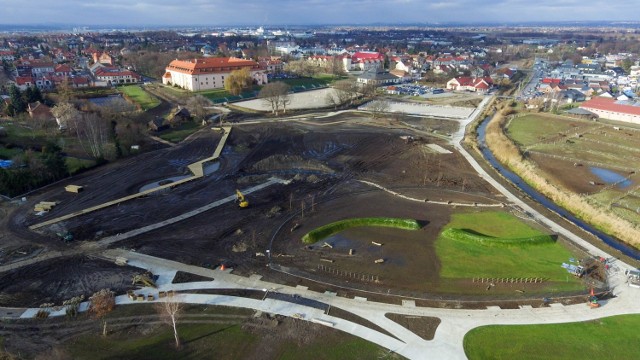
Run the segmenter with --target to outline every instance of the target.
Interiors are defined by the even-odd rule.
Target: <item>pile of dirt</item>
[[[263,159],[253,164],[251,170],[256,172],[265,171],[290,170],[292,169],[314,171],[329,173],[333,173],[333,170],[320,162],[315,160],[305,159],[300,156],[292,155],[276,154]]]

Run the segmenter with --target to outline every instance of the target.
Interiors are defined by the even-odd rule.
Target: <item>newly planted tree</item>
[[[89,313],[96,319],[100,320],[102,323],[102,329],[103,327],[102,335],[105,336],[107,335],[107,324],[106,315],[112,311],[115,307],[115,301],[114,292],[109,289],[102,289],[92,295],[89,299],[90,300]]]

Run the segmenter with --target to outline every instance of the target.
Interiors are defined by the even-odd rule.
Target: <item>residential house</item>
[[[91,55],[93,55],[93,59],[94,63],[98,63],[110,66],[114,66],[115,62],[111,55],[105,52],[99,53],[100,52],[95,52]]]
[[[275,58],[259,58],[258,60],[258,64],[259,64],[261,68],[265,70],[267,74],[275,74],[282,73],[284,70],[284,64],[281,59]]]
[[[266,84],[268,81],[266,72],[260,66],[257,62],[251,60],[247,60],[231,57],[225,58],[211,58],[184,60],[174,60],[166,67],[166,71],[163,77],[163,84],[168,85],[176,85],[191,91],[195,91],[224,88],[225,77],[228,78],[232,71],[243,69],[248,69],[254,82],[259,85]]]
[[[41,120],[53,120],[54,118],[51,112],[51,110],[47,105],[43,104],[39,101],[33,103],[29,103],[27,109],[29,115],[32,119]]]
[[[35,81],[33,77],[31,76],[17,76],[13,82],[19,89],[23,91],[27,89],[28,87],[35,86]]]
[[[184,107],[179,106],[172,110],[167,117],[167,121],[168,121],[171,127],[175,127],[181,124],[192,120],[190,112]]]
[[[137,83],[141,82],[141,76],[132,71],[128,70],[115,69],[111,69],[104,67],[99,69],[95,72],[96,84],[108,86],[122,84],[126,84]]]
[[[11,62],[15,60],[15,56],[13,51],[9,50],[0,50],[0,61],[4,61]]]
[[[450,90],[455,90],[464,91],[462,90],[477,92],[486,92],[490,90],[493,85],[493,80],[489,77],[481,77],[477,78],[469,77],[460,77],[451,79],[447,83],[446,88]]]
[[[65,64],[59,64],[55,66],[54,71],[55,75],[64,77],[65,76],[70,76],[73,72],[72,68],[69,66]]]
[[[350,61],[351,63],[350,70],[361,70],[366,72],[370,70],[380,70],[384,69],[385,56],[381,53],[368,51],[361,51],[354,53],[351,57]]]

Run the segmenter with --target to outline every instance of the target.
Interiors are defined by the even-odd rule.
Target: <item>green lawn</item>
[[[575,256],[560,244],[555,243],[532,246],[486,246],[479,242],[468,242],[452,240],[444,236],[440,235],[436,242],[436,251],[441,263],[440,278],[457,279],[467,279],[477,277],[502,278],[516,278],[539,277],[549,279],[549,290],[564,291],[583,289],[581,282],[572,276],[568,276],[567,272],[561,267],[562,263]],[[526,238],[540,236],[544,234],[528,225],[515,216],[505,212],[497,211],[490,212],[464,213],[454,214],[450,222],[443,231],[450,228],[462,229],[498,238]]]
[[[243,98],[253,98],[257,92],[262,88],[258,86],[254,86],[248,89],[244,89],[240,95],[236,96],[232,95],[224,89],[220,89],[201,91],[196,93],[203,96],[216,103],[227,101],[239,100]]]
[[[141,109],[145,111],[154,108],[160,104],[160,100],[146,92],[140,85],[130,85],[126,86],[122,86],[118,88],[121,92],[128,96],[131,100],[140,105]]]
[[[92,360],[101,359],[198,359],[211,358],[212,354],[216,354],[215,359],[241,359],[250,354],[251,347],[257,340],[255,336],[242,329],[240,325],[234,324],[178,324],[178,331],[184,346],[179,352],[174,347],[173,331],[166,325],[161,327],[145,336],[132,336],[123,332],[103,338],[97,334],[88,334],[71,340],[66,347],[71,354],[73,359],[88,359]]]
[[[313,344],[303,347],[298,347],[295,343],[285,347],[285,349],[278,358],[280,360],[299,360],[303,359],[326,360],[373,359],[404,359],[403,357],[393,354],[373,343],[351,336],[346,336],[340,342],[328,345],[323,342]]]
[[[66,341],[62,346],[75,359],[152,359],[156,360],[169,359],[234,359],[257,358],[259,349],[269,346],[269,355],[265,354],[265,359],[317,359],[322,360],[341,359],[401,359],[375,344],[354,336],[331,329],[315,329],[314,333],[322,332],[323,336],[314,335],[310,338],[303,338],[304,335],[283,335],[289,332],[282,324],[274,328],[253,327],[243,328],[242,316],[249,317],[255,312],[251,310],[219,306],[185,305],[184,314],[199,315],[238,315],[242,318],[216,319],[217,323],[201,324],[194,323],[188,324],[178,322],[178,329],[183,349],[175,350],[173,333],[169,325],[158,325],[139,332],[131,327],[112,327],[108,336],[104,337],[98,334],[99,330],[97,325],[92,331]],[[130,316],[156,314],[154,307],[147,304],[119,306],[107,316],[126,319]],[[268,344],[261,338],[266,331],[272,333]]]
[[[464,339],[465,352],[469,359],[518,359],[523,360],[532,359],[637,359],[640,336],[638,332],[640,328],[640,315],[623,315],[585,322],[561,324],[514,326],[487,326],[474,329],[467,334]]]
[[[188,121],[175,128],[167,130],[161,132],[158,136],[159,137],[167,141],[174,143],[179,143],[187,137],[195,132],[200,129],[199,125],[192,121]]]

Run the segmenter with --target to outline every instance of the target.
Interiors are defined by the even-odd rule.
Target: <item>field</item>
[[[264,315],[255,317],[253,311],[248,310],[214,306],[186,306],[178,321],[178,331],[182,345],[178,351],[175,347],[174,334],[170,327],[162,322],[152,305],[133,305],[125,307],[118,307],[108,315],[108,337],[100,336],[100,322],[89,319],[83,313],[76,318],[44,320],[37,324],[30,320],[16,321],[5,326],[0,337],[8,351],[32,356],[37,354],[44,358],[53,358],[56,353],[75,359],[197,359],[210,358],[210,354],[216,354],[217,359],[296,359],[312,357],[316,359],[352,359],[375,358],[386,353],[384,349],[368,341],[331,329],[294,319]],[[31,351],[27,347],[16,348],[16,344],[25,344],[37,338],[38,345]],[[33,332],[40,325],[46,328],[62,327],[60,331]],[[55,350],[47,350],[47,343],[55,343]],[[391,355],[390,359],[398,358]]]
[[[161,104],[159,100],[148,93],[149,92],[144,91],[140,85],[129,85],[127,86],[122,86],[118,88],[119,90],[135,103],[140,106],[141,109],[145,111],[149,110]]]
[[[637,171],[640,167],[640,130],[622,125],[589,121],[548,114],[536,114],[517,117],[509,122],[507,133],[527,156],[542,170],[545,177],[560,184],[571,192],[585,196],[586,200],[605,210],[609,210],[635,225],[640,225],[640,214],[636,205],[636,193],[640,185],[640,176]]]
[[[469,359],[574,359],[581,358],[586,355],[591,358],[610,359],[631,359],[637,357],[638,328],[640,324],[640,315],[624,315],[586,322],[562,324],[511,326],[489,326],[477,328],[471,331],[465,336],[464,343],[466,354]]]
[[[575,256],[560,244],[554,243],[531,246],[490,246],[480,243],[453,240],[441,234],[435,244],[437,253],[441,263],[440,276],[452,282],[481,277],[488,278],[529,278],[536,277],[548,279],[544,284],[547,291],[566,291],[579,290],[584,288],[581,282],[568,274],[560,265]],[[524,238],[543,235],[540,231],[533,228],[511,214],[505,212],[455,213],[446,228],[464,229],[476,233],[501,238]]]

